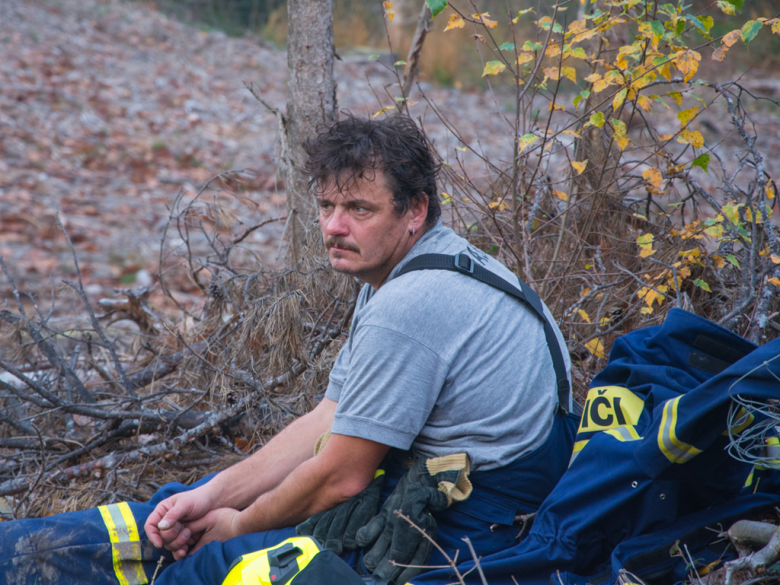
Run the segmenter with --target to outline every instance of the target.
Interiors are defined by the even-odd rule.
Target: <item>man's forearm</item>
[[[276,488],[294,469],[313,456],[313,447],[318,437],[331,427],[336,402],[325,400],[313,411],[292,423],[258,451],[245,460],[223,471],[202,487],[211,499],[214,507],[226,507],[240,510],[246,508],[260,496]]]
[[[389,447],[361,439],[333,435],[325,451],[318,456],[302,463],[274,489],[259,496],[255,502],[238,515],[235,527],[240,534],[293,526],[315,514],[333,507],[362,491],[372,481],[374,473]],[[338,442],[346,442],[353,447],[348,451],[338,446]],[[361,448],[354,448],[356,441]]]

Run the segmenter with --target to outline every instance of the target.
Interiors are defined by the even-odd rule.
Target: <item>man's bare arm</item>
[[[176,558],[183,558],[193,532],[183,524],[202,518],[211,511],[218,508],[243,509],[253,503],[259,496],[276,488],[299,465],[313,456],[313,449],[317,438],[331,427],[337,403],[325,398],[313,411],[293,422],[261,449],[245,460],[223,471],[206,484],[194,490],[177,494],[161,502],[150,515],[145,524],[146,532],[153,544],[175,552]]]
[[[296,525],[316,513],[332,508],[362,491],[371,481],[389,447],[366,439],[333,434],[322,452],[317,456],[302,463],[275,489],[260,496],[253,504],[243,511],[227,508],[214,510],[199,520],[187,524],[188,531],[200,537],[193,551],[214,540],[224,541],[243,534]]]

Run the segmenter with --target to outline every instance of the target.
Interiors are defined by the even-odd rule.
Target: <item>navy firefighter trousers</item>
[[[166,484],[146,503],[123,502],[83,511],[60,514],[45,518],[0,523],[0,583],[11,585],[72,585],[86,583],[93,585],[139,585],[150,583],[159,563],[160,567],[154,584],[220,585],[234,560],[242,555],[273,546],[294,535],[296,529],[288,528],[245,535],[223,542],[211,542],[184,560],[174,561],[168,552],[155,548],[147,538],[144,528],[146,519],[160,501],[176,493],[194,488],[210,480],[211,475],[191,486],[174,483]],[[470,474],[474,489],[470,498],[437,515],[438,531],[437,541],[447,555],[460,561],[472,558],[462,537],[469,537],[478,555],[487,556],[512,547],[518,542],[519,529],[513,525],[516,516],[536,512],[567,468],[577,427],[574,417],[557,414],[546,442],[539,448],[503,468]],[[386,470],[385,499],[389,494],[405,471],[399,463]],[[341,557],[360,574],[365,574],[361,551],[351,551]],[[446,559],[437,551],[428,564],[437,565],[446,564]]]

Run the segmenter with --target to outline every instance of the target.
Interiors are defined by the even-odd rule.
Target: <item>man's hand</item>
[[[202,518],[210,512],[213,506],[211,499],[201,488],[177,494],[160,502],[154,510],[148,517],[144,527],[149,540],[158,548],[165,548],[174,553],[175,560],[180,560],[186,556],[188,547],[198,539],[192,539],[194,531],[187,524]]]
[[[192,522],[186,524],[185,530],[189,530],[194,535],[200,535],[189,554],[193,554],[197,550],[212,541],[219,541],[223,542],[240,535],[238,524],[239,511],[231,508],[220,508],[211,511],[201,518]]]

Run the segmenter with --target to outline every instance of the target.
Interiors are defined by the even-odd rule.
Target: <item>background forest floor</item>
[[[0,253],[15,272],[19,287],[37,294],[49,289],[48,276],[71,277],[75,274],[69,248],[56,227],[55,212],[59,209],[78,253],[87,292],[92,297],[107,296],[114,287],[148,284],[157,269],[160,238],[172,202],[179,188],[193,195],[209,177],[229,169],[249,170],[240,199],[233,202],[234,216],[206,220],[252,224],[256,219],[284,217],[285,188],[276,166],[277,119],[243,87],[250,82],[272,107],[285,108],[286,53],[270,48],[259,38],[239,39],[186,26],[157,11],[153,4],[89,0],[6,0],[0,27],[0,236]],[[498,114],[509,96],[423,85],[426,94],[459,129],[464,139],[494,160],[506,160],[512,141]],[[395,75],[365,52],[351,55],[339,48],[345,60],[336,62],[339,106],[358,115],[371,115],[393,101]],[[758,147],[767,154],[768,174],[776,176],[780,158],[780,113],[774,106],[758,107],[754,120],[760,128]],[[458,144],[417,91],[411,115],[423,118],[426,130],[445,160],[451,159]],[[265,266],[276,265],[284,223],[274,221],[250,235],[246,245]],[[707,142],[732,141],[735,153],[742,149],[719,110],[701,117]],[[173,275],[171,286],[185,307],[196,300],[194,284],[182,275]],[[780,81],[751,72],[752,86],[764,94],[780,93]],[[481,173],[478,159],[465,157],[466,167],[475,177]],[[677,123],[674,111],[668,111],[668,128],[658,127],[660,134],[673,129]],[[151,304],[161,303],[162,296],[152,293]]]

